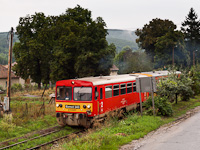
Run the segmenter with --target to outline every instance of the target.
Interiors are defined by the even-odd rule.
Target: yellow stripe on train
[[[72,103],[66,102],[68,103],[64,102],[56,102],[56,111],[63,112],[67,112],[65,113],[70,112],[74,113],[72,112],[87,113],[85,112],[91,110],[92,113],[93,111],[93,104],[91,103]]]

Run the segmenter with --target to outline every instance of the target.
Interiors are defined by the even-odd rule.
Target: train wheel
[[[66,126],[66,122],[61,113],[60,117],[58,117],[56,118],[59,125],[63,127],[64,126]]]

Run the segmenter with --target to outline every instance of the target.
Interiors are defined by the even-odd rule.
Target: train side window
[[[95,100],[97,100],[98,96],[96,95],[97,91],[97,87],[95,87]]]
[[[121,84],[120,87],[121,95],[126,94],[126,84]]]
[[[103,88],[100,88],[100,99],[103,99]]]
[[[114,85],[113,88],[113,96],[118,96],[119,94],[119,85]]]
[[[127,83],[127,93],[132,93],[132,83]]]
[[[112,97],[112,86],[106,86],[105,89],[105,98],[109,98]]]
[[[137,83],[133,82],[133,92],[136,92],[136,84]]]

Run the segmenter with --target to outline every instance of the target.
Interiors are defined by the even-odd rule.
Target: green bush
[[[0,84],[0,90],[4,91],[3,90],[3,88]]]
[[[191,88],[192,86],[192,90],[194,93],[194,95],[196,95],[200,94],[200,66],[198,65],[196,66],[191,68],[190,73],[189,71],[189,75],[193,82]]]
[[[183,70],[179,76],[174,72],[176,71],[171,71],[171,75],[170,73],[167,78],[162,78],[160,79],[158,84],[157,85],[157,94],[160,96],[167,96],[170,102],[174,102],[176,100],[177,103],[177,97],[180,96],[181,100],[186,101],[188,101],[189,100],[192,95],[193,97],[192,85],[193,81],[189,78],[187,72],[186,74]]]
[[[167,97],[155,96],[157,97],[154,97],[155,110],[156,114],[156,115],[161,116],[172,116],[173,114],[173,112],[171,104],[169,101]],[[151,97],[149,97],[147,101],[144,104],[145,108],[147,109],[146,112],[147,114],[151,115],[153,114],[152,101]]]
[[[16,83],[11,86],[11,91],[14,92],[22,91],[23,89],[22,85],[18,83]]]

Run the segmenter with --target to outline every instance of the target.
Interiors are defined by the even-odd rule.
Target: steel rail
[[[37,139],[41,137],[43,137],[53,133],[59,132],[61,130],[54,130],[56,131],[52,131],[41,135],[25,140],[17,143],[14,143],[14,144],[3,147],[0,148],[0,150],[6,149],[20,144],[25,143],[32,140]]]
[[[31,150],[38,149],[42,147],[53,143],[60,140],[68,137],[73,134],[77,134],[85,132],[85,130],[80,130],[82,131],[79,131],[72,133],[68,135],[66,135],[62,137],[56,139],[49,142],[44,143],[31,148],[25,149],[27,150]]]

